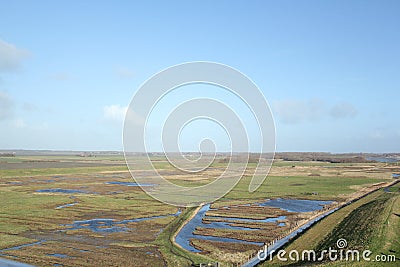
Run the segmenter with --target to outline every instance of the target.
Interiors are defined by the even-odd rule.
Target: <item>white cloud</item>
[[[29,52],[25,50],[18,48],[14,45],[6,42],[0,39],[0,72],[7,72],[14,71],[19,69],[21,65],[21,61],[29,56]]]
[[[125,115],[129,123],[137,125],[144,125],[145,121],[145,119],[134,111],[125,106],[122,106],[118,104],[104,106],[103,111],[104,118],[110,121],[119,122],[120,122],[124,121],[125,117]]]
[[[124,107],[117,104],[118,105],[113,105],[105,106],[103,109],[104,117],[107,119],[117,121],[123,121],[127,110],[127,107]]]
[[[0,120],[4,120],[13,117],[14,108],[14,104],[12,100],[9,96],[9,95],[4,92],[0,91]]]

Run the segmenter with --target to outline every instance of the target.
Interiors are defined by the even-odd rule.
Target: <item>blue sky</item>
[[[400,152],[399,100],[400,96],[400,2],[394,1],[141,1],[1,1],[0,16],[0,149],[11,149],[122,150],[122,114],[140,85],[155,73],[172,65],[192,61],[213,61],[229,65],[241,71],[253,80],[268,99],[275,119],[278,151],[384,152]],[[190,150],[190,138],[185,137],[183,146]]]

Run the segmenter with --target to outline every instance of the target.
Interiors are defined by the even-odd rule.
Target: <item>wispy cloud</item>
[[[0,72],[9,72],[18,70],[21,66],[21,62],[31,54],[26,50],[18,48],[14,45],[6,42],[0,39]]]
[[[145,124],[145,119],[141,116],[131,109],[128,109],[128,107],[119,105],[120,104],[116,104],[112,105],[104,106],[103,111],[104,118],[110,121],[119,122],[125,121],[123,120],[127,118],[128,123],[141,126]]]
[[[123,121],[124,118],[127,110],[127,107],[125,107],[117,104],[115,105],[109,105],[104,107],[103,110],[104,117],[107,119],[115,121]]]

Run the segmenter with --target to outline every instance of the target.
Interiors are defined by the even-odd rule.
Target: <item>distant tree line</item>
[[[0,153],[0,157],[15,157],[15,152],[9,153],[11,152],[6,152],[8,153]]]
[[[373,162],[368,160],[361,154],[334,154],[322,152],[280,152],[275,154],[275,159],[280,159],[288,161],[315,161],[335,163],[358,163]]]

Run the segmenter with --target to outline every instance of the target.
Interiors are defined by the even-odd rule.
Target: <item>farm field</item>
[[[132,180],[122,155],[107,155],[92,156],[58,155],[18,155],[14,157],[0,157],[0,257],[40,266],[181,266],[211,262],[219,262],[224,266],[230,266],[258,249],[258,245],[239,242],[230,243],[194,238],[188,242],[200,252],[190,252],[173,242],[177,232],[195,213],[195,208],[183,208],[167,205],[151,198]],[[246,242],[267,242],[280,235],[299,220],[308,218],[311,212],[290,212],[257,204],[270,199],[301,199],[340,202],[356,197],[378,184],[382,186],[393,181],[392,173],[400,172],[400,167],[395,164],[372,162],[350,163],[336,163],[309,161],[291,161],[279,160],[274,163],[269,176],[256,192],[250,194],[247,189],[255,164],[249,164],[248,172],[232,191],[210,206],[203,219],[204,224],[228,224],[245,230],[197,227],[195,233],[205,236],[233,239]],[[178,184],[189,186],[205,184],[213,180],[226,167],[222,161],[216,161],[201,179],[177,172],[161,157],[154,155],[152,159],[157,169],[171,181]],[[381,206],[375,212],[388,209],[390,202],[394,210],[399,204],[391,198],[379,202]],[[262,221],[270,218],[277,218],[281,216],[281,220],[273,223]],[[391,237],[398,237],[398,233],[391,227]],[[395,196],[396,192],[386,193],[382,196]],[[137,156],[138,168],[143,157]],[[392,245],[386,245],[388,251],[393,249]]]

